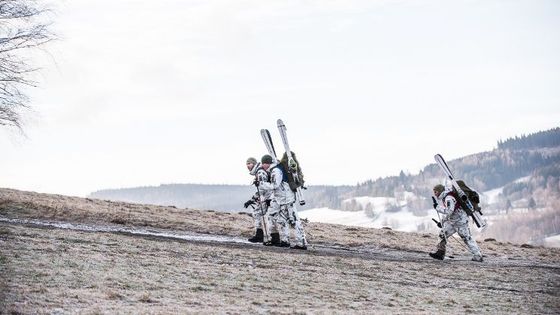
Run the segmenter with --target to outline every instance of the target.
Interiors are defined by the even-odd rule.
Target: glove
[[[437,209],[438,204],[434,196],[432,196],[433,206],[434,209]]]
[[[253,184],[257,187],[258,187],[260,183],[258,179],[255,179],[253,182]]]
[[[268,199],[264,201],[266,202],[265,203],[267,207],[270,207],[271,201],[272,200]]]
[[[244,203],[244,208],[247,208],[251,205],[255,203],[256,202],[252,199],[247,201]]]

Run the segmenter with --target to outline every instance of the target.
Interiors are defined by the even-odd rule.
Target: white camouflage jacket
[[[261,202],[263,202],[272,198],[272,191],[261,188],[263,183],[268,183],[269,181],[269,175],[264,169],[260,168],[256,171],[255,177],[255,181],[256,180],[259,182],[258,191],[254,193],[253,199],[258,201],[259,195],[262,197]]]
[[[270,178],[270,182],[259,182],[259,190],[272,193],[274,199],[278,204],[283,205],[293,203],[295,200],[295,194],[291,190],[287,182],[282,181],[283,175],[281,170],[277,167],[271,166]]]
[[[447,189],[443,192],[442,192],[438,198],[438,204],[435,210],[440,213],[444,215],[441,221],[449,221],[452,223],[464,223],[468,222],[468,217],[467,213],[463,210],[457,202],[456,198],[451,194],[451,190]]]

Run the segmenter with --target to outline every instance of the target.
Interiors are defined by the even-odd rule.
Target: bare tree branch
[[[0,0],[0,126],[16,127],[21,130],[22,125],[21,114],[22,110],[29,108],[29,98],[23,91],[23,87],[33,87],[37,85],[31,78],[31,74],[37,70],[25,57],[29,52],[53,40],[54,36],[49,30],[50,23],[45,22],[44,15],[48,10],[39,6],[38,2],[33,0]]]

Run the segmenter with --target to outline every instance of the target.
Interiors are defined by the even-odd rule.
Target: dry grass
[[[218,235],[225,235],[244,238],[251,236],[253,223],[249,213],[231,213],[138,204],[83,198],[27,192],[9,189],[0,189],[0,215],[9,218],[27,218],[53,220],[77,223],[108,224],[132,227],[155,228]],[[306,225],[306,231],[310,243],[319,244],[338,244],[343,246],[387,248],[403,250],[424,252],[433,250],[437,235],[422,233],[406,233],[382,229],[373,229],[311,222]],[[488,256],[505,257],[523,256],[540,262],[560,262],[559,250],[540,247],[527,251],[518,245],[498,241],[488,242],[478,240],[484,254]],[[462,243],[451,240],[451,253],[465,253]]]
[[[425,252],[432,249],[436,236],[420,234],[312,223],[307,228],[316,247],[306,252],[255,245],[188,242],[170,239],[42,228],[0,223],[0,313],[249,313],[296,313],[434,313],[439,312],[462,313],[558,313],[560,309],[560,251],[538,247],[528,248],[494,241],[480,242],[488,261],[482,264],[472,263],[458,243],[452,242],[457,259],[443,262],[427,259]],[[70,222],[104,224],[124,224],[131,227],[151,227],[162,229],[245,237],[250,234],[252,220],[246,215],[180,209],[38,194],[0,189],[0,217],[59,220]],[[332,250],[338,245],[349,250]]]

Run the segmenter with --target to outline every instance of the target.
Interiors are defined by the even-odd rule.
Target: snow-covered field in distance
[[[338,224],[353,226],[377,228],[388,227],[398,231],[413,232],[417,231],[418,225],[426,222],[430,222],[432,217],[436,217],[434,211],[434,216],[429,216],[419,217],[414,215],[410,212],[405,210],[393,213],[383,212],[373,218],[366,215],[364,211],[347,211],[325,208],[316,208],[299,212],[300,218],[306,218],[312,222],[316,222]]]
[[[371,205],[373,216],[368,216],[364,210],[358,211],[345,211],[337,209],[321,208],[311,209],[299,212],[300,217],[315,222],[338,224],[353,226],[377,228],[389,227],[395,230],[407,232],[416,232],[418,229],[418,225],[431,222],[431,218],[438,218],[435,211],[429,211],[430,215],[422,216],[416,216],[404,207],[401,211],[393,212],[386,211],[391,205],[402,204],[395,199],[397,198],[385,197],[371,197],[363,196],[345,200],[343,202],[349,202],[353,199],[364,207],[369,203]]]
[[[368,216],[364,210],[358,211],[347,211],[338,209],[322,208],[317,208],[305,210],[299,212],[300,217],[315,222],[374,228],[390,227],[392,229],[405,232],[419,232],[419,226],[426,226],[432,231],[437,231],[437,226],[432,222],[432,218],[439,220],[437,213],[432,209],[428,209],[425,216],[417,216],[407,209],[406,204],[406,200],[419,197],[410,192],[404,192],[400,198],[384,197],[376,197],[362,196],[344,200],[342,204],[354,201],[365,209],[369,203],[372,209],[373,215]],[[485,204],[493,204],[499,201],[499,195],[503,192],[503,187],[501,187],[481,193],[481,198]],[[396,212],[386,211],[392,205],[402,206],[402,210]],[[486,216],[490,224],[494,216]],[[521,182],[528,179],[521,178],[516,181]]]

